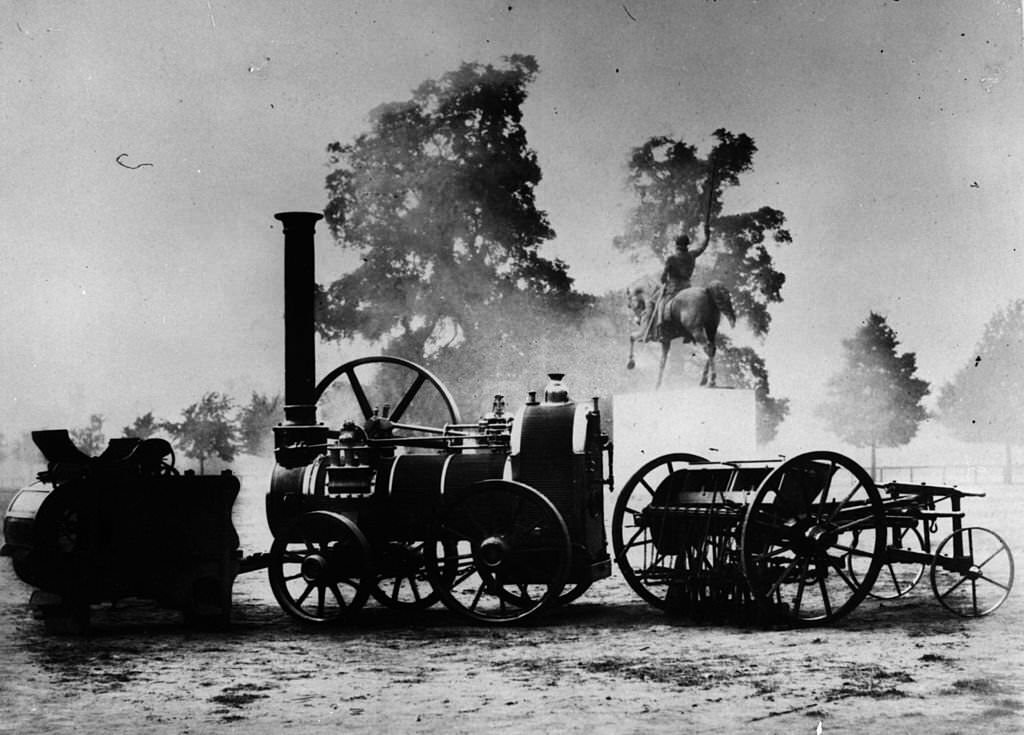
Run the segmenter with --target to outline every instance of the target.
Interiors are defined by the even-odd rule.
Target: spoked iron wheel
[[[945,538],[936,549],[930,573],[931,585],[936,599],[951,612],[964,617],[980,617],[995,611],[1007,598],[1013,585],[1014,563],[1009,547],[999,535],[985,528],[977,527],[965,527],[955,531]]]
[[[882,564],[877,578],[869,593],[870,597],[883,600],[891,600],[904,597],[914,589],[923,577],[926,569],[926,563],[912,558],[902,559],[901,555],[926,554],[924,539],[920,531],[913,527],[893,527],[886,530],[886,541],[882,555]],[[850,554],[848,558],[850,577],[859,583],[870,568],[872,557]],[[867,529],[856,535],[854,547],[864,549],[874,548],[875,529]]]
[[[521,483],[502,480],[487,480],[476,484],[446,501],[439,526],[438,540],[427,547],[427,562],[433,584],[447,607],[476,621],[495,624],[523,621],[557,603],[567,578],[571,556],[570,538],[564,520],[551,502],[533,488]]]
[[[340,425],[342,420],[349,420],[360,416],[365,420],[370,419],[376,410],[389,406],[387,419],[395,424],[405,424],[407,428],[399,427],[395,428],[395,436],[415,436],[418,432],[439,433],[445,424],[460,422],[459,412],[449,391],[433,374],[416,364],[400,358],[385,356],[374,356],[344,363],[327,374],[315,388],[314,399],[318,402],[322,413],[339,415],[326,418],[329,425]]]
[[[618,496],[612,518],[612,539],[614,558],[625,580],[638,595],[653,606],[664,609],[667,605],[666,599],[669,593],[669,582],[675,577],[679,556],[658,548],[655,542],[658,529],[651,526],[644,513],[654,498],[657,489],[669,476],[691,464],[707,462],[696,454],[674,453],[659,457],[642,466],[627,482]]]
[[[742,569],[754,598],[770,618],[798,626],[834,622],[853,610],[869,594],[882,566],[885,541],[883,504],[878,490],[866,472],[853,461],[837,453],[822,451],[803,454],[782,463],[763,480],[744,518],[741,540]],[[861,571],[855,576],[849,572],[852,565]]]
[[[297,517],[272,544],[269,562],[269,580],[273,594],[285,612],[301,622],[315,624],[339,623],[349,620],[366,602],[374,579],[368,543],[359,528],[347,517],[327,511],[313,511]]]
[[[371,592],[375,600],[384,606],[396,609],[416,610],[429,608],[438,602],[439,598],[428,578],[427,568],[424,557],[425,542],[395,542],[389,542],[377,560],[377,581]],[[444,576],[451,577],[450,571]]]

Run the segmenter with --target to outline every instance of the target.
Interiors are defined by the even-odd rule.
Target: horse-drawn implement
[[[667,454],[646,464],[626,482],[617,500],[612,522],[613,553],[624,578],[637,593],[654,606],[712,619],[753,613],[766,620],[799,625],[831,623],[848,614],[867,597],[894,598],[909,594],[927,570],[934,595],[945,608],[968,617],[988,614],[1003,604],[1013,584],[1013,561],[1007,544],[991,530],[963,525],[960,500],[972,494],[950,487],[893,483],[878,488],[861,466],[837,453],[820,451],[776,461],[709,462],[692,454]],[[933,545],[941,524],[947,524],[948,533]]]

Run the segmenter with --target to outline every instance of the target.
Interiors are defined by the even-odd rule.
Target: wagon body
[[[71,616],[79,623],[86,622],[91,604],[135,597],[154,600],[161,605],[182,611],[188,619],[224,624],[230,616],[231,592],[241,553],[230,513],[240,485],[231,473],[209,476],[178,473],[160,457],[146,456],[149,448],[169,449],[158,442],[114,439],[103,456],[93,458],[80,453],[72,444],[65,430],[34,432],[33,437],[48,460],[48,470],[40,474],[40,481],[14,495],[4,519],[4,554],[11,557],[16,575],[39,592],[33,598],[44,616]]]

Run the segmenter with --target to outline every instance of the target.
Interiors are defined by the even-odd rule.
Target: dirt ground
[[[30,590],[16,578],[7,559],[0,561],[0,732],[41,733],[145,732],[150,733],[524,732],[653,733],[671,732],[846,733],[1024,733],[1024,602],[1018,589],[995,614],[979,619],[958,619],[937,604],[924,584],[908,598],[884,603],[867,600],[837,627],[781,631],[673,620],[637,599],[618,574],[597,584],[581,600],[526,628],[480,628],[440,608],[413,618],[370,605],[353,628],[309,631],[287,618],[274,601],[263,570],[240,576],[234,587],[233,625],[226,632],[200,632],[183,627],[177,615],[138,601],[94,608],[92,632],[81,637],[49,634],[28,608]],[[1020,564],[1024,557],[1024,487],[988,487],[989,497],[970,501],[968,520],[1004,534]],[[270,547],[261,508],[263,488],[247,481],[234,515],[247,554]]]

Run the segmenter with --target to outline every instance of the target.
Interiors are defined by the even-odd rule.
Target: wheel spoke
[[[859,480],[858,481],[846,496],[836,507],[825,522],[831,524],[839,513],[853,497],[859,489],[864,487],[863,483]]]
[[[853,592],[857,592],[859,590],[859,586],[853,581],[843,572],[838,563],[828,565],[834,569],[836,573],[840,578]]]
[[[828,479],[823,483],[821,497],[818,514],[816,518],[816,522],[821,523],[828,508],[828,495],[831,484],[831,478],[835,475],[837,468],[837,463],[832,459],[829,463],[830,470],[828,474]]]
[[[798,616],[801,608],[803,596],[806,584],[805,580],[806,578],[809,559],[805,557],[802,562],[799,574],[799,580],[797,592],[793,605],[793,614]]]
[[[1000,555],[1004,552],[1005,549],[999,548],[990,555],[982,562],[976,565],[979,569],[983,568],[996,557]],[[972,550],[972,556],[973,554],[973,548]]]
[[[778,593],[788,574],[796,565],[799,560],[795,556],[778,577],[775,583],[769,588],[768,593],[770,596]]]
[[[832,617],[832,607],[827,586],[825,582],[825,576],[821,575],[818,580],[824,606],[826,617]]]
[[[347,603],[345,601],[337,584],[332,582],[329,587],[338,603],[339,606],[343,608],[347,607]]]
[[[470,605],[468,609],[472,611],[476,610],[478,605],[481,601],[486,583],[482,578],[481,582]]]
[[[984,575],[979,575],[978,578],[996,586],[1009,592],[1011,588],[1009,585],[1006,585],[996,580]]]
[[[425,373],[417,373],[416,379],[393,409],[390,418],[393,422],[399,422],[401,418],[427,380]]]
[[[369,419],[372,415],[373,409],[360,380],[356,374],[354,367],[351,367],[344,373],[348,379],[351,389],[357,401],[364,418]]]
[[[953,584],[944,592],[938,595],[939,599],[944,598],[961,586],[961,585],[969,579],[965,576],[960,578],[957,582]]]
[[[315,587],[314,583],[308,583],[306,588],[304,592],[297,598],[295,600],[296,605],[301,607],[303,603]]]

